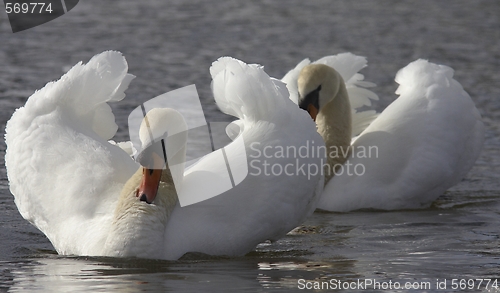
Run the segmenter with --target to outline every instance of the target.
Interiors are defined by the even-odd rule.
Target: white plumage
[[[318,205],[319,209],[331,211],[348,211],[366,208],[387,210],[423,208],[428,206],[441,194],[464,178],[480,154],[484,139],[484,127],[479,113],[470,97],[453,77],[453,71],[450,67],[434,64],[424,60],[417,60],[399,71],[395,77],[399,87],[396,92],[400,96],[380,114],[368,111],[356,113],[356,108],[365,105],[370,105],[370,99],[376,99],[376,95],[363,88],[373,85],[363,81],[363,76],[357,72],[367,64],[365,58],[348,53],[323,58],[315,62],[329,65],[338,71],[346,82],[353,113],[353,129],[352,152],[344,166],[326,185]],[[298,90],[296,84],[300,69],[310,62],[303,61],[283,78],[293,94]]]
[[[49,83],[30,97],[25,105],[14,113],[6,128],[6,163],[11,191],[22,216],[44,232],[60,254],[87,255],[132,256],[151,258],[176,259],[188,251],[220,255],[241,255],[251,250],[260,242],[281,237],[300,223],[314,208],[323,186],[323,176],[279,176],[249,175],[236,187],[220,195],[199,203],[183,207],[177,203],[171,212],[165,213],[159,203],[149,205],[136,199],[130,206],[138,208],[122,217],[116,216],[124,213],[118,204],[124,185],[140,167],[120,146],[108,142],[116,132],[114,117],[107,103],[121,100],[133,76],[127,73],[127,63],[119,52],[105,52],[94,57],[85,65],[79,63],[57,81]],[[305,144],[313,140],[318,146],[323,143],[310,118],[290,101],[284,84],[269,78],[260,66],[247,64],[231,58],[222,58],[214,63],[211,69],[215,99],[222,111],[239,117],[247,155],[256,155],[251,143],[258,143],[258,148]],[[266,158],[273,164],[295,163],[295,158]],[[318,163],[320,158],[298,158],[301,163]],[[211,166],[211,154],[196,163]],[[237,151],[235,143],[226,146],[226,152]],[[197,170],[195,164],[189,171]]]

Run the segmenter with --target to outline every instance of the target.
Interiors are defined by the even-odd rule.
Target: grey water
[[[350,291],[437,292],[467,291],[474,292],[499,292],[500,288],[487,287],[476,279],[498,279],[500,274],[500,90],[500,3],[496,0],[414,1],[380,0],[254,1],[162,1],[158,0],[138,1],[127,0],[113,1],[82,0],[72,11],[55,20],[29,30],[13,34],[4,11],[0,13],[0,164],[0,292],[162,292],[277,292],[312,291],[301,287],[304,282],[355,282],[369,279],[381,283],[380,287],[357,287]],[[128,89],[126,99],[113,106],[119,128],[116,140],[127,140],[127,117],[131,110],[145,101],[165,92],[192,84],[197,86],[207,121],[231,121],[229,117],[218,111],[211,96],[209,66],[217,57],[229,55],[251,63],[261,63],[271,76],[280,77],[304,58],[316,58],[348,51],[368,58],[369,66],[362,71],[366,79],[379,85],[373,90],[381,97],[373,108],[381,110],[396,98],[394,77],[398,69],[419,58],[454,67],[456,78],[471,96],[482,115],[487,130],[484,148],[474,167],[463,181],[445,193],[429,209],[396,211],[358,211],[347,213],[315,213],[300,227],[277,242],[263,242],[253,251],[242,257],[214,257],[190,254],[177,261],[59,256],[45,236],[21,217],[10,194],[4,162],[5,146],[2,133],[6,123],[16,108],[21,107],[35,90],[58,78],[71,66],[105,50],[122,51],[129,63],[129,72],[137,76]],[[390,282],[411,283],[414,289],[387,287]],[[334,291],[324,288],[314,292]]]

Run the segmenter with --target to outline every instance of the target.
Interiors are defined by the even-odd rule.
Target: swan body
[[[484,127],[479,113],[470,97],[453,77],[453,69],[446,66],[433,64],[425,60],[416,60],[399,71],[396,76],[396,82],[400,85],[396,92],[400,96],[380,114],[365,113],[364,123],[358,123],[346,115],[336,115],[330,110],[322,112],[326,116],[331,116],[329,121],[317,119],[318,129],[324,138],[328,148],[328,136],[343,135],[333,128],[325,135],[321,130],[325,123],[336,124],[348,122],[354,124],[353,128],[364,129],[358,136],[353,135],[349,152],[341,172],[337,172],[326,184],[317,209],[343,212],[360,209],[373,209],[388,210],[426,208],[441,194],[464,178],[480,154],[484,139]],[[326,58],[335,61],[327,64],[339,71],[348,86],[354,86],[351,81],[359,69],[360,57],[348,53]],[[339,98],[349,101],[365,101],[374,95],[367,94],[363,84],[359,84],[362,91],[355,90]],[[308,93],[307,86],[298,87],[290,75],[300,78],[300,74],[308,74],[304,71],[298,73],[296,71],[287,75],[293,85],[289,88],[304,96]],[[336,79],[329,82],[343,83],[343,80]],[[332,96],[331,92],[322,95]]]
[[[142,184],[147,170],[132,159],[126,151],[128,145],[109,143],[117,129],[112,111],[107,102],[120,102],[133,76],[127,73],[127,63],[119,52],[105,52],[95,56],[85,65],[80,62],[57,81],[49,83],[30,97],[24,106],[16,110],[6,127],[6,164],[11,191],[21,215],[46,235],[59,254],[177,259],[189,251],[217,255],[241,255],[250,251],[260,242],[281,237],[302,222],[314,209],[324,184],[323,175],[265,176],[252,169],[244,180],[232,189],[202,202],[180,207],[173,178],[179,177],[185,186],[195,184],[194,178],[198,168],[228,168],[214,162],[214,153],[208,154],[187,170],[166,168],[159,176],[156,195],[142,198],[141,194],[150,192]],[[245,144],[231,143],[224,148],[227,154],[239,153],[243,147],[250,159],[255,159],[261,148],[291,145],[299,146],[310,142],[322,145],[322,140],[309,116],[290,101],[284,84],[268,77],[261,66],[247,64],[231,58],[221,58],[212,65],[213,88],[215,100],[223,112],[239,117],[235,136],[243,137]],[[163,109],[147,113],[152,127],[160,132],[166,132],[183,123],[174,112]],[[283,165],[296,162],[319,165],[321,158],[266,158],[270,163]],[[185,150],[181,144],[170,148],[167,142],[167,157],[185,155]],[[142,144],[147,144],[145,136],[141,134]]]

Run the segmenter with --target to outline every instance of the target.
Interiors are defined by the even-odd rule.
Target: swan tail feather
[[[453,78],[454,70],[448,66],[435,64],[423,59],[419,59],[402,68],[396,75],[395,80],[399,85],[395,93],[401,96],[397,99],[404,99],[408,100],[413,97],[420,97],[426,100],[428,116],[426,123],[433,123],[435,132],[434,138],[450,137],[447,141],[457,140],[449,145],[449,153],[454,153],[455,157],[460,159],[453,160],[458,164],[449,172],[455,174],[449,178],[455,179],[448,186],[454,185],[465,176],[472,167],[479,156],[484,142],[485,127],[480,114],[469,94],[465,91],[460,83]],[[460,134],[454,132],[460,128]]]

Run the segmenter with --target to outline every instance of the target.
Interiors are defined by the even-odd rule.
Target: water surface
[[[301,227],[275,243],[263,243],[246,256],[235,258],[213,257],[191,254],[178,261],[74,257],[58,256],[47,239],[20,216],[10,194],[3,159],[6,144],[0,144],[0,291],[19,292],[136,292],[140,291],[233,292],[308,291],[298,289],[299,280],[315,281],[373,279],[379,282],[429,282],[433,286],[421,291],[438,292],[436,280],[448,280],[447,291],[451,291],[451,279],[498,278],[500,269],[500,189],[498,183],[500,175],[500,50],[500,6],[496,0],[468,1],[420,1],[412,3],[399,1],[244,1],[108,1],[86,0],[61,18],[30,30],[12,34],[5,14],[0,12],[0,130],[16,108],[21,107],[34,90],[55,79],[80,60],[87,61],[95,54],[109,49],[122,51],[129,62],[129,72],[137,76],[129,88],[126,99],[113,107],[120,127],[116,140],[127,140],[127,116],[137,105],[162,93],[191,84],[198,86],[207,121],[228,121],[232,119],[216,110],[210,92],[208,67],[218,57],[228,55],[250,62],[263,64],[270,75],[280,77],[305,57],[315,58],[347,51],[368,57],[369,67],[362,71],[367,79],[379,84],[375,90],[382,99],[373,106],[380,110],[394,100],[396,85],[393,79],[398,69],[419,57],[450,66],[456,70],[455,77],[471,95],[483,117],[487,128],[485,149],[472,170],[462,182],[441,196],[431,208],[425,210],[384,212],[362,211],[347,213],[316,213]]]

